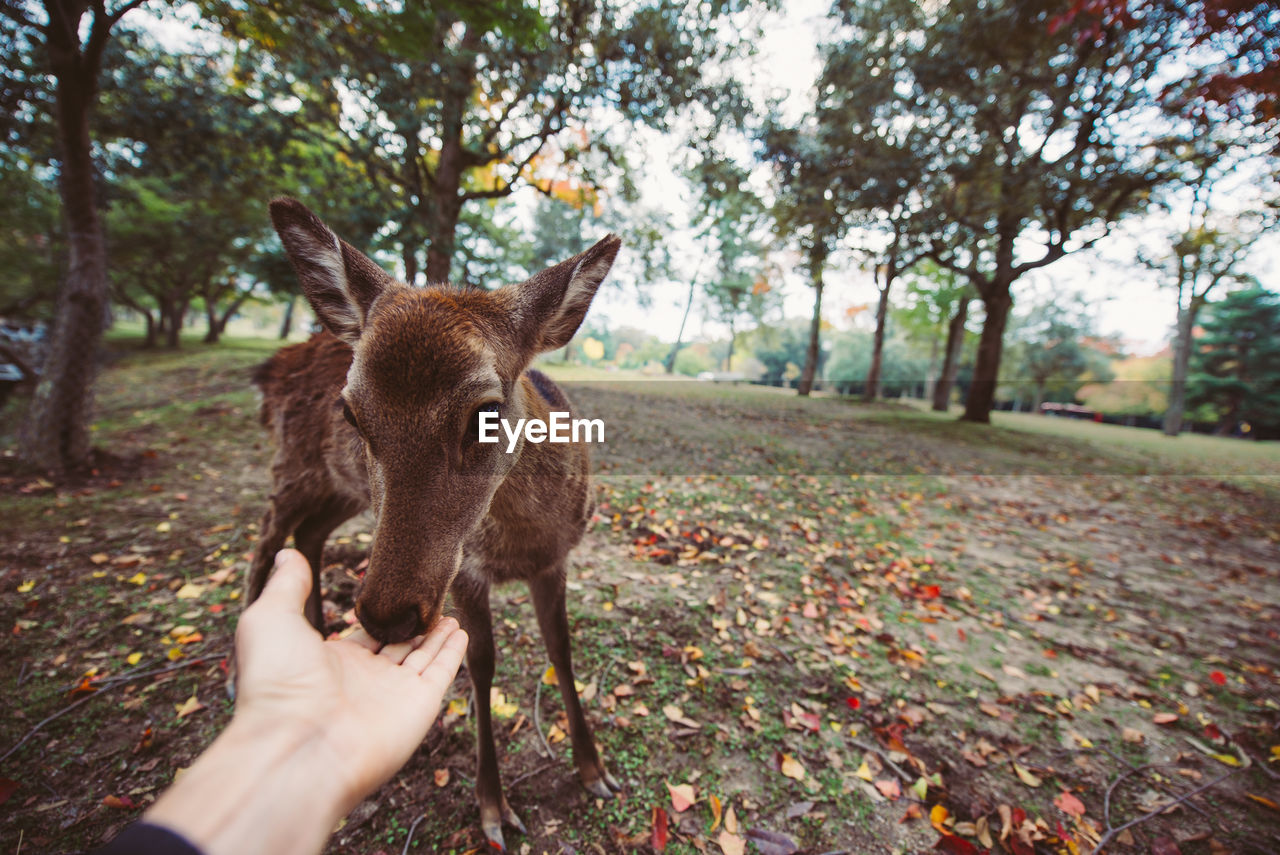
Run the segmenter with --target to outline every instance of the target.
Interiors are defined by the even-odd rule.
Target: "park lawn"
[[[546,664],[524,589],[500,588],[494,595],[504,781],[531,835],[507,834],[515,851],[652,851],[656,810],[668,820],[669,853],[733,851],[737,838],[759,853],[924,851],[948,835],[997,851],[1088,851],[1100,836],[1210,783],[1203,792],[1114,836],[1120,851],[1148,851],[1165,836],[1187,853],[1266,849],[1277,822],[1280,517],[1280,449],[1267,445],[998,414],[992,427],[970,425],[895,403],[867,406],[835,398],[799,399],[780,390],[621,376],[575,366],[555,368],[581,413],[606,420],[606,443],[595,452],[600,497],[594,526],[575,554],[570,601],[578,679],[607,762],[628,792],[608,805],[589,798],[573,779],[558,696],[541,682]],[[0,824],[4,845],[42,852],[77,852],[118,831],[192,760],[230,716],[222,669],[238,611],[238,593],[265,501],[269,452],[247,376],[275,343],[248,339],[150,354],[119,338],[98,386],[98,472],[57,486],[7,466],[0,475],[0,513],[9,522],[0,574],[0,625],[10,636],[0,678],[6,687],[0,753],[30,738],[0,764],[0,777],[16,782]],[[442,721],[404,771],[348,817],[329,851],[472,851],[483,843],[471,791],[473,739],[464,674]],[[326,551],[327,611],[336,630],[351,607],[371,519],[350,521]],[[691,784],[697,804],[678,813],[667,785]],[[12,448],[14,406],[0,415],[0,438]],[[534,720],[549,734],[554,759],[545,758]],[[730,807],[736,834],[722,839]]]

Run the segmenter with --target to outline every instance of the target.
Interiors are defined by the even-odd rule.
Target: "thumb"
[[[267,609],[300,614],[312,587],[312,573],[306,558],[295,549],[285,549],[277,553],[274,570],[257,602]]]

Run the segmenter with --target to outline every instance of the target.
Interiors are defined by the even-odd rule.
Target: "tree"
[[[1195,342],[1187,385],[1187,402],[1190,407],[1204,406],[1212,409],[1218,418],[1218,434],[1228,435],[1242,422],[1251,423],[1250,435],[1274,435],[1280,427],[1280,296],[1257,286],[1228,294],[1220,301],[1209,306],[1202,333]]]
[[[1270,212],[1256,211],[1234,216],[1220,216],[1209,199],[1212,187],[1206,184],[1198,188],[1201,192],[1194,204],[1190,226],[1169,236],[1167,248],[1157,253],[1143,251],[1138,258],[1158,274],[1165,285],[1176,291],[1177,315],[1174,339],[1174,356],[1168,403],[1162,429],[1167,436],[1177,436],[1183,428],[1186,405],[1186,385],[1193,344],[1194,329],[1200,313],[1214,291],[1231,283],[1247,281],[1247,263],[1260,237],[1275,227],[1276,221]]]
[[[840,152],[827,144],[823,131],[811,119],[799,128],[789,128],[769,123],[762,135],[766,159],[773,166],[777,192],[772,214],[780,240],[797,246],[814,290],[814,304],[804,362],[797,386],[799,396],[808,396],[812,389],[824,354],[820,344],[822,299],[825,285],[824,276],[829,258],[837,249],[848,228],[848,224],[836,200],[832,187],[839,164]]]
[[[592,152],[603,152],[608,171],[614,174],[623,162],[612,155],[609,115],[662,126],[672,111],[702,105],[708,114],[727,115],[742,102],[732,81],[713,83],[704,72],[750,44],[750,33],[719,25],[738,4],[716,2],[686,9],[660,0],[647,0],[620,10],[601,6],[594,0],[571,0],[539,7],[514,0],[388,5],[329,0],[318,15],[314,4],[275,2],[244,4],[208,0],[203,4],[231,35],[250,47],[240,72],[255,79],[270,104],[296,103],[298,125],[329,130],[352,161],[360,164],[372,189],[386,199],[408,282],[418,281],[420,244],[426,243],[425,277],[433,282],[449,280],[463,210],[477,202],[506,197],[526,183],[550,196],[560,196],[562,179],[582,170]]]
[[[1037,413],[1047,393],[1056,401],[1070,403],[1086,380],[1105,382],[1111,379],[1109,360],[1091,341],[1096,341],[1095,323],[1084,300],[1055,295],[1053,299],[1035,304],[1024,318],[1018,320],[1012,331],[1017,366],[1008,379],[1014,383],[1014,400],[1021,401],[1024,386],[1029,386],[1031,391],[1030,409]]]
[[[145,0],[126,0],[110,10],[102,0],[46,0],[42,4],[6,2],[0,6],[7,28],[5,46],[28,45],[42,58],[52,77],[59,192],[66,227],[68,260],[59,295],[50,350],[24,426],[21,453],[26,462],[56,473],[85,464],[90,454],[88,423],[92,382],[107,311],[107,255],[98,202],[92,147],[92,120],[103,57],[113,30],[122,17]],[[48,102],[37,98],[34,85],[19,101],[34,110],[48,107]],[[43,23],[33,16],[37,8],[44,12]]]
[[[925,377],[925,397],[932,401],[934,410],[947,412],[964,337],[970,291],[968,284],[952,271],[941,268],[931,261],[924,260],[909,272],[903,307],[894,312],[899,324],[909,339],[927,341],[930,350]],[[940,353],[944,358],[940,371],[938,361]]]
[[[917,4],[894,0],[838,4],[842,22],[870,34],[882,59],[863,67],[862,75],[892,75],[893,84],[874,108],[883,121],[928,137],[922,148],[933,154],[920,186],[931,217],[942,229],[931,238],[928,254],[935,262],[966,277],[984,304],[985,318],[964,419],[987,423],[998,383],[1005,327],[1013,304],[1012,286],[1020,277],[1098,241],[1166,175],[1149,137],[1134,133],[1130,121],[1154,110],[1152,95],[1133,81],[1150,78],[1171,48],[1159,28],[1109,28],[1100,39],[1080,38],[1080,25],[1049,26],[1060,7],[1058,0],[992,4],[981,0],[956,0],[943,4]],[[861,26],[861,21],[903,19],[901,29]]]

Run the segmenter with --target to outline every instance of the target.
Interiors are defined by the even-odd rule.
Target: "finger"
[[[439,652],[429,664],[420,672],[420,676],[442,698],[446,689],[453,681],[461,665],[468,643],[467,633],[461,629],[455,629],[445,640]]]
[[[446,617],[438,623],[417,648],[410,653],[403,663],[404,667],[408,668],[419,674],[436,658],[448,637],[459,628],[456,620],[450,617]]]
[[[301,613],[312,586],[312,573],[308,562],[300,552],[292,549],[285,549],[277,553],[274,569],[261,595],[255,605],[261,604],[263,609]]]
[[[409,641],[387,645],[378,651],[377,655],[388,659],[398,665],[404,662],[406,658],[415,648],[420,640],[418,637]]]

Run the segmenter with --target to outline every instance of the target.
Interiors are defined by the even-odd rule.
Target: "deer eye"
[[[489,402],[478,407],[470,422],[469,439],[473,442],[479,442],[480,423],[482,416],[486,414],[499,414],[501,405],[497,402]],[[491,427],[490,431],[491,435],[493,430]]]
[[[342,403],[342,410],[344,418],[353,428],[359,429],[359,427],[354,416],[354,415],[345,399]]]

